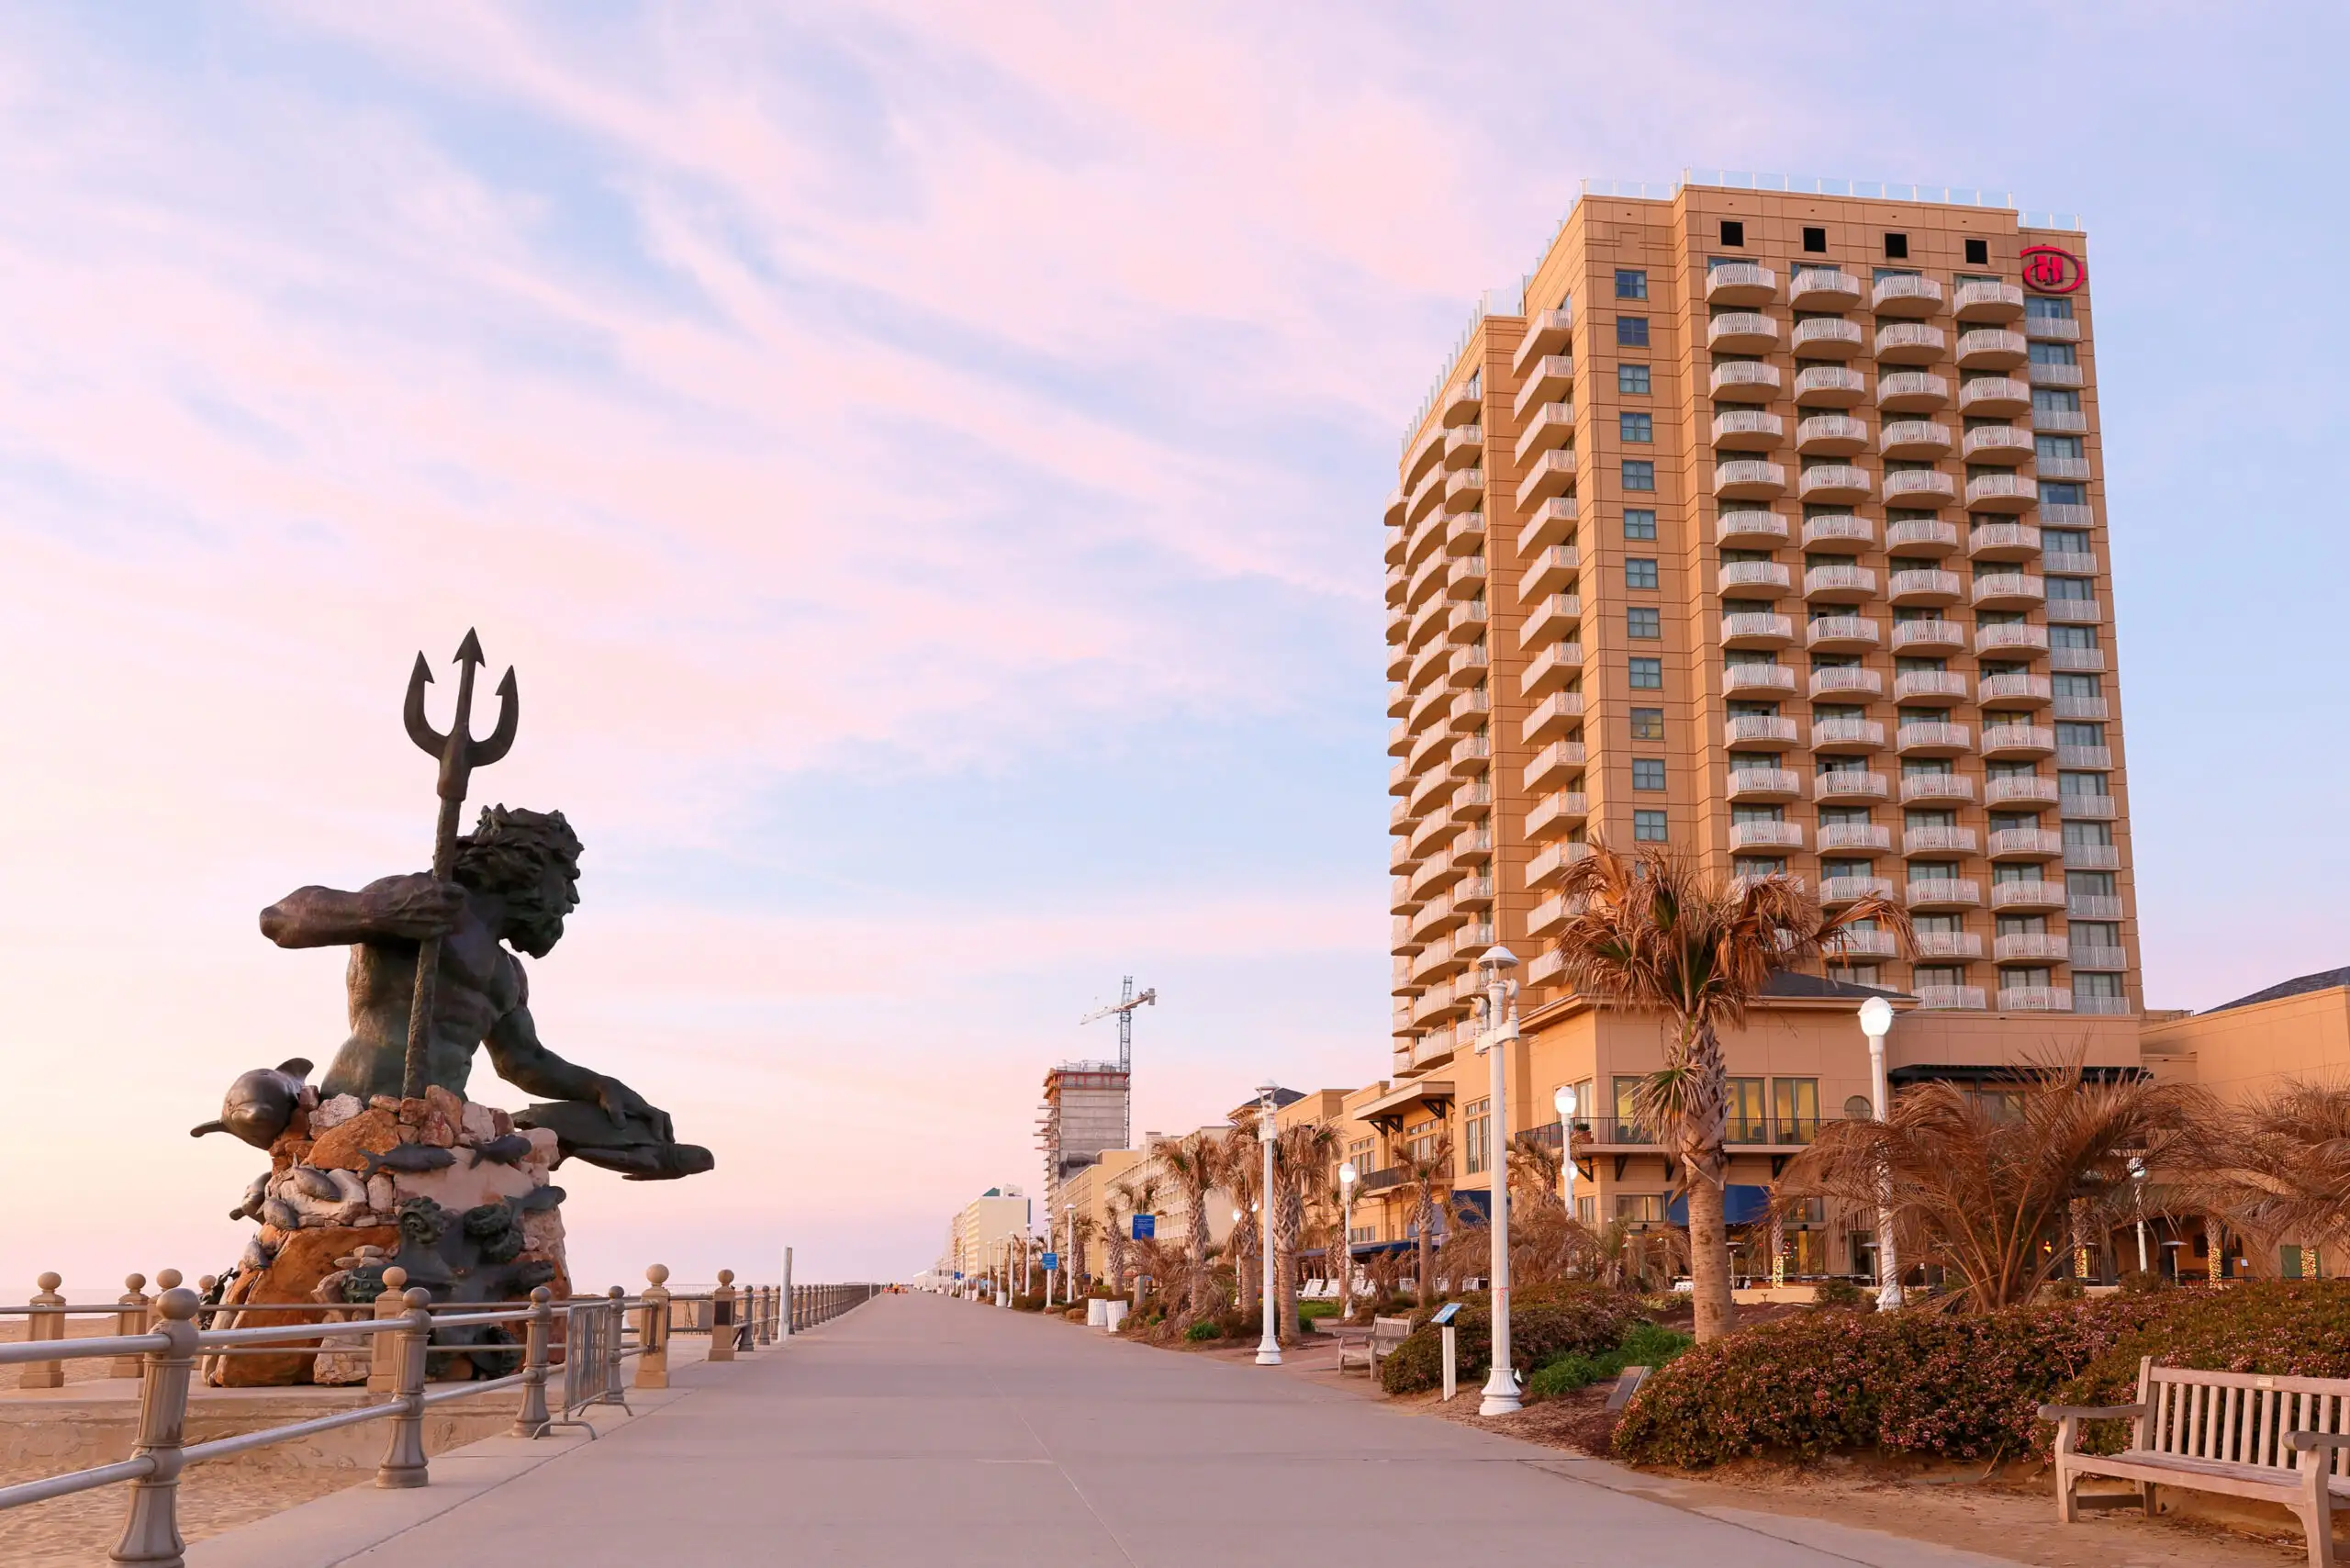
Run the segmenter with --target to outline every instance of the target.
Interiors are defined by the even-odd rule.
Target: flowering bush
[[[2199,1370],[2350,1379],[2350,1282],[2308,1281],[2239,1283],[2222,1291],[2171,1291],[2162,1294],[2159,1316],[2143,1327],[2117,1338],[2065,1385],[2055,1402],[2089,1406],[2124,1405],[2134,1399],[2139,1360],[2149,1355],[2165,1364]],[[2127,1433],[2126,1422],[2093,1423],[2083,1446],[2097,1451],[2118,1451]]]
[[[1639,1316],[1634,1300],[1598,1285],[1560,1285],[1513,1292],[1511,1321],[1513,1361],[1536,1368],[1570,1352],[1596,1355],[1615,1349]],[[1441,1380],[1441,1333],[1427,1320],[1432,1314],[1416,1313],[1414,1331],[1380,1364],[1382,1384],[1390,1394],[1417,1392],[1438,1387]],[[1466,1383],[1483,1379],[1491,1368],[1491,1299],[1481,1294],[1465,1298],[1453,1325],[1457,1331],[1458,1376]]]

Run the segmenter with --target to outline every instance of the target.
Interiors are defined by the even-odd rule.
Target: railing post
[[[608,1290],[610,1329],[610,1340],[606,1352],[606,1364],[603,1388],[611,1402],[626,1406],[622,1371],[625,1357],[626,1293],[621,1286],[614,1285]]]
[[[718,1276],[719,1283],[711,1301],[711,1340],[708,1360],[714,1362],[733,1360],[734,1355],[735,1292],[733,1282],[734,1276],[732,1270],[720,1270]]]
[[[64,1382],[62,1361],[46,1361],[25,1363],[19,1377],[19,1387],[28,1389],[62,1387]],[[27,1334],[28,1340],[44,1340],[64,1338],[65,1323],[62,1314],[37,1312],[28,1316]],[[62,1277],[54,1272],[45,1272],[38,1277],[38,1291],[30,1300],[33,1306],[64,1306],[65,1299],[59,1292]]]
[[[143,1274],[135,1272],[126,1277],[126,1294],[119,1298],[116,1332],[124,1338],[148,1332],[150,1300],[142,1292],[147,1281]],[[115,1357],[110,1368],[111,1375],[118,1378],[139,1377],[142,1372],[143,1357],[134,1353]]]
[[[131,1457],[152,1460],[151,1473],[134,1481],[124,1531],[109,1560],[114,1563],[181,1564],[185,1547],[176,1522],[176,1493],[182,1464],[187,1394],[200,1333],[192,1321],[201,1303],[194,1292],[171,1288],[156,1297],[157,1331],[170,1340],[167,1348],[145,1355],[138,1438]]]
[[[408,1326],[397,1331],[379,1331],[375,1338],[393,1341],[399,1413],[391,1417],[391,1433],[375,1483],[379,1489],[420,1488],[430,1482],[422,1438],[423,1398],[431,1322],[429,1293],[420,1286],[407,1290],[401,1298]],[[386,1282],[394,1271],[386,1271]]]
[[[799,1327],[794,1320],[793,1249],[788,1246],[784,1251],[782,1282],[779,1287],[778,1332],[780,1337],[789,1338]]]
[[[552,1423],[546,1397],[553,1313],[551,1290],[542,1285],[531,1292],[532,1313],[528,1323],[522,1402],[509,1435],[532,1439],[546,1431]]]
[[[370,1361],[366,1388],[372,1393],[393,1393],[400,1387],[401,1367],[394,1337],[380,1331],[368,1336]],[[408,1275],[403,1268],[395,1266],[385,1269],[382,1275],[384,1288],[375,1299],[374,1316],[378,1320],[398,1316],[407,1310],[404,1294]]]
[[[773,1345],[778,1338],[776,1324],[778,1286],[761,1287],[761,1309],[757,1321],[759,1341],[764,1345]]]
[[[671,1327],[670,1294],[665,1285],[670,1271],[665,1265],[655,1264],[645,1270],[648,1284],[644,1292],[640,1331],[641,1349],[633,1381],[635,1387],[656,1389],[668,1387],[668,1349]]]

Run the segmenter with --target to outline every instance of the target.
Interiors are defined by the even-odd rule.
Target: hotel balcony
[[[1539,357],[1556,353],[1567,348],[1572,335],[1572,311],[1562,308],[1533,313],[1528,319],[1528,324],[1513,354],[1513,372],[1522,374],[1529,362]]]
[[[2009,988],[2004,986],[1997,992],[1998,1010],[2011,1012],[2073,1012],[2073,992],[2067,988],[2046,986],[2023,986]]]
[[[1449,756],[1449,771],[1456,779],[1465,780],[1487,771],[1493,756],[1490,736],[1471,735],[1459,738],[1453,745]]]
[[[1887,794],[1887,779],[1885,774],[1864,771],[1830,771],[1818,774],[1814,781],[1814,797],[1822,801],[1869,801],[1885,800]],[[1826,837],[1828,829],[1822,828],[1820,846],[1823,850],[1831,847]],[[1880,839],[1876,846],[1885,848],[1886,841]],[[1886,831],[1879,826],[1872,831],[1882,834]]]
[[[1939,826],[1907,829],[1903,834],[1903,853],[1906,857],[1925,855],[1975,855],[1977,851],[1977,837],[1974,829],[1965,827]]]
[[[1406,488],[1417,482],[1426,468],[1441,453],[1444,431],[1442,424],[1429,426],[1414,444],[1402,470]]]
[[[1539,406],[1521,429],[1514,452],[1514,460],[1521,466],[1537,454],[1572,446],[1575,433],[1575,411],[1572,403],[1549,402]]]
[[[1733,745],[1748,743],[1762,742],[1795,745],[1799,743],[1798,726],[1795,719],[1770,715],[1735,715],[1725,720],[1724,730],[1726,744]]]
[[[1934,508],[1950,503],[1956,494],[1956,484],[1952,476],[1938,469],[1896,471],[1886,475],[1885,501],[1887,506]]]
[[[1469,877],[1458,883],[1452,891],[1451,901],[1456,910],[1464,912],[1464,918],[1490,919],[1490,915],[1480,913],[1490,910],[1494,901],[1494,886],[1491,877]]]
[[[1449,812],[1456,822],[1467,823],[1489,816],[1493,799],[1491,783],[1484,779],[1473,779],[1468,783],[1456,785],[1449,797]]]
[[[1900,322],[1880,328],[1874,337],[1874,357],[1882,364],[1918,365],[1936,363],[1948,355],[1948,341],[1942,329],[1920,322]]]
[[[1717,352],[1762,353],[1776,349],[1779,343],[1779,326],[1775,319],[1764,314],[1748,311],[1732,311],[1713,317],[1708,323],[1707,341],[1709,348]]]
[[[1838,852],[1890,852],[1890,829],[1881,823],[1823,823],[1816,831],[1816,848],[1823,856]],[[1818,798],[1827,799],[1826,790],[1815,790]],[[1835,776],[1823,774],[1821,780]]]
[[[1729,845],[1732,851],[1760,848],[1775,848],[1800,850],[1803,846],[1804,834],[1800,824],[1783,822],[1753,821],[1732,823],[1729,832]]]
[[[1950,403],[1950,385],[1942,375],[1922,371],[1898,371],[1881,375],[1878,381],[1877,402],[1880,409],[1887,412],[1928,412],[1945,407]]]
[[[1524,769],[1523,780],[1526,790],[1539,794],[1552,792],[1583,771],[1586,756],[1583,743],[1561,741],[1546,746]]]
[[[1799,476],[1800,498],[1807,503],[1852,505],[1866,500],[1872,492],[1872,476],[1861,467],[1841,464],[1824,464],[1804,468]]]
[[[1975,281],[1959,285],[1953,295],[1953,314],[1963,322],[1991,321],[2011,321],[2023,316],[2025,308],[2023,293],[2018,286],[1998,281]]]
[[[1410,536],[1409,531],[1405,527],[1392,524],[1384,529],[1383,561],[1391,567],[1400,566],[1405,564],[1405,554]]]
[[[1969,381],[1961,387],[1959,405],[1963,414],[1980,417],[2010,416],[2025,412],[2031,409],[2031,388],[2024,381],[2005,377],[1986,377]]]
[[[2059,800],[2058,780],[2034,776],[2009,776],[1986,779],[1984,801],[1986,807],[2019,804],[2054,805]],[[1991,680],[2004,678],[1986,678],[1986,686]]]
[[[1869,430],[1864,420],[1846,414],[1832,413],[1812,415],[1802,420],[1797,427],[1796,437],[1798,452],[1808,456],[1849,456],[1863,451],[1868,444]]]
[[[1871,297],[1871,310],[1878,316],[1928,317],[1940,313],[1946,297],[1941,284],[1932,278],[1915,274],[1894,274],[1876,279]]]
[[[2037,465],[2038,476],[2043,479],[2086,481],[2092,477],[2090,464],[2086,457],[2052,457],[2040,458]]]
[[[1405,493],[1401,487],[1390,493],[1382,508],[1383,521],[1390,530],[1399,530],[1406,521],[1404,513]]]
[[[1588,813],[1588,798],[1586,792],[1560,790],[1542,797],[1528,812],[1526,826],[1527,836],[1539,840],[1561,834],[1585,823]]]
[[[1851,408],[1866,400],[1866,379],[1863,373],[1848,366],[1810,364],[1796,372],[1793,386],[1794,401],[1800,407]]]
[[[1711,266],[1707,274],[1706,298],[1709,305],[1752,306],[1769,303],[1777,297],[1778,274],[1768,266],[1749,263],[1727,263]]]
[[[2028,376],[2031,385],[2035,387],[2078,388],[2084,385],[2083,372],[2079,364],[2034,364],[2028,366]]]
[[[2093,552],[2067,551],[2047,551],[2043,562],[2044,568],[2048,573],[2058,575],[2094,576],[2097,571],[2097,559]]]
[[[1878,448],[1884,456],[1900,459],[1933,459],[1948,456],[1953,445],[1953,434],[1949,426],[1931,420],[1905,420],[1886,422],[1882,431]]]
[[[1792,644],[1796,636],[1794,622],[1785,614],[1756,612],[1740,612],[1723,616],[1721,623],[1721,644],[1726,648],[1777,648]]]
[[[1473,689],[1455,693],[1446,709],[1448,728],[1456,734],[1470,733],[1489,722],[1492,708],[1490,691],[1485,689]]]
[[[1441,399],[1441,424],[1447,428],[1481,422],[1483,404],[1479,377],[1472,376],[1449,388]]]
[[[1442,498],[1446,476],[1443,470],[1433,467],[1425,477],[1417,483],[1406,503],[1407,521],[1415,526],[1434,510]]]
[[[2128,967],[2126,950],[2121,947],[2095,946],[2076,942],[2068,947],[2067,960],[2076,970],[2125,970]]]
[[[1472,687],[1489,676],[1491,665],[1489,651],[1479,644],[1460,646],[1431,645],[1449,647],[1442,666],[1445,683],[1456,689]]]
[[[1896,653],[1925,654],[1963,651],[1966,644],[1966,630],[1955,622],[1939,618],[1895,622],[1891,645]]]
[[[1912,910],[1942,910],[1970,908],[1979,905],[1981,899],[1978,884],[1971,879],[1939,878],[1909,880],[1905,887],[1905,902]]]
[[[1718,543],[1728,545],[1760,545],[1769,547],[1786,543],[1788,536],[1788,521],[1781,514],[1752,509],[1724,510],[1717,517],[1716,538]]]
[[[1900,799],[1904,805],[1947,802],[1972,802],[1975,797],[1975,782],[1972,777],[1953,772],[1905,774],[1901,780]]]
[[[1545,888],[1563,877],[1572,865],[1590,857],[1593,852],[1590,844],[1561,840],[1550,844],[1528,861],[1526,875],[1526,885],[1530,890]]]
[[[2068,599],[2050,601],[2047,606],[2047,618],[2051,622],[2075,624],[2097,624],[2102,621],[2101,602],[2096,599]]]
[[[1957,575],[1947,570],[1913,568],[1891,573],[1888,581],[1888,595],[1896,606],[1944,606],[1955,603],[1963,597],[1963,587]]]
[[[1841,615],[1822,617],[1808,622],[1806,640],[1807,648],[1828,652],[1857,652],[1874,648],[1881,641],[1877,623],[1863,616]]]
[[[1462,602],[1455,601],[1452,605],[1452,613],[1446,629],[1446,638],[1456,644],[1484,641],[1489,620],[1487,607],[1480,601]]]
[[[1971,464],[2019,465],[2032,460],[2035,454],[2035,439],[2031,431],[2009,426],[1985,426],[1967,431],[1963,443],[1963,457]]]
[[[2061,815],[2068,820],[2111,821],[2118,815],[2114,798],[2110,794],[2065,791],[2059,793],[2058,801]]]
[[[1785,439],[1785,423],[1779,415],[1758,409],[1738,409],[1717,414],[1712,420],[1711,431],[1712,444],[1719,451],[1767,451],[1781,445]]]
[[[1778,464],[1761,460],[1735,460],[1716,464],[1713,490],[1716,497],[1724,499],[1768,499],[1783,495],[1787,488],[1785,469]]]
[[[1881,750],[1885,747],[1885,725],[1874,720],[1842,718],[1828,718],[1813,720],[1810,746],[1814,752],[1823,754],[1861,754]]]
[[[1579,511],[1575,497],[1556,497],[1533,510],[1518,532],[1516,545],[1522,555],[1556,545],[1570,543],[1574,535]]]
[[[1802,544],[1807,550],[1863,552],[1874,547],[1875,542],[1874,526],[1866,517],[1846,513],[1830,513],[1809,518],[1803,523]]]
[[[1544,354],[1532,361],[1523,372],[1526,377],[1514,398],[1513,416],[1523,420],[1528,409],[1545,403],[1567,400],[1574,382],[1573,362],[1567,354]]]
[[[1789,303],[1794,308],[1824,311],[1845,310],[1858,308],[1863,287],[1858,278],[1830,267],[1804,266],[1796,268],[1789,283]]]
[[[2056,342],[2077,342],[2081,336],[2079,320],[2071,318],[2031,317],[2024,323],[2025,335],[2031,340]]]
[[[1725,695],[1759,694],[1769,696],[1792,693],[1795,686],[1795,671],[1790,667],[1776,664],[1749,663],[1730,663],[1724,666],[1722,689]]]
[[[1864,344],[1863,331],[1856,323],[1834,318],[1819,318],[1795,323],[1790,347],[1797,357],[1805,359],[1849,359],[1859,355]]]
[[[2004,673],[1983,677],[1978,683],[1978,700],[1986,707],[1996,703],[2004,706],[2048,706],[2053,700],[2052,685],[2048,677],[2023,673]]]
[[[2031,425],[2035,432],[2085,434],[2087,429],[2087,413],[2076,410],[2032,409]]]
[[[1919,932],[1913,937],[1914,950],[1920,959],[1978,960],[1982,955],[1982,940],[1979,935],[1966,932]]]
[[[1959,541],[1955,525],[1934,518],[1912,518],[1888,523],[1886,531],[1886,550],[1919,554],[1949,554],[1957,551]]]
[[[1537,600],[1531,608],[1531,613],[1521,622],[1518,638],[1521,648],[1531,648],[1539,644],[1556,640],[1572,640],[1583,614],[1580,595],[1559,593]]]
[[[2039,575],[2020,572],[1978,573],[1972,586],[1972,602],[1976,609],[2024,610],[2039,606],[2045,599],[2045,582]]]
[[[2052,755],[2055,749],[2053,730],[2046,726],[2009,723],[1986,724],[1982,731],[1980,751],[1986,759],[2014,760],[2037,758]]]
[[[1521,510],[1573,490],[1575,487],[1576,460],[1573,451],[1553,450],[1543,454],[1529,465],[1516,491],[1516,503]]]
[[[1864,696],[1871,699],[1882,698],[1883,678],[1879,671],[1858,666],[1832,666],[1815,669],[1810,674],[1807,686],[1807,696],[1816,701],[1825,697],[1846,695]]]
[[[1485,431],[1482,425],[1471,424],[1448,429],[1445,432],[1442,450],[1442,465],[1447,471],[1483,466]]]
[[[2103,722],[2110,718],[2109,705],[2105,698],[2068,697],[2053,700],[2053,716],[2058,720]]]
[[[1803,777],[1794,770],[1785,768],[1743,767],[1731,769],[1728,777],[1726,795],[1732,801],[1766,802],[1784,802],[1801,799],[1803,791]]]
[[[2068,919],[2105,921],[2115,921],[2122,918],[2121,899],[2117,895],[2097,895],[2082,893],[2067,895],[2062,902]]]
[[[1545,698],[1522,722],[1521,744],[1531,745],[1542,745],[1564,737],[1582,723],[1584,700],[1580,692],[1561,691]]]
[[[1448,599],[1437,596],[1413,615],[1406,627],[1405,646],[1416,651],[1438,637],[1448,625],[1455,606]]]
[[[1988,842],[1988,855],[1994,860],[2046,860],[2063,856],[2065,848],[2061,833],[2038,828],[2008,828],[1991,832]]]
[[[1718,588],[1724,595],[1774,597],[1792,590],[1789,566],[1774,561],[1760,562],[1733,562],[1720,566],[1718,574]]]
[[[1986,1009],[1985,992],[1982,987],[1961,985],[1923,985],[1911,988],[1922,1011],[1982,1011]]]
[[[1874,597],[1876,591],[1876,575],[1874,570],[1853,565],[1809,566],[1805,573],[1804,591],[1807,601],[1814,603],[1856,603]]]
[[[1447,598],[1457,601],[1483,599],[1487,592],[1487,561],[1483,555],[1438,557],[1448,562],[1449,569],[1444,590]]]
[[[1777,397],[1781,385],[1781,373],[1776,365],[1759,361],[1736,361],[1714,366],[1709,376],[1709,394],[1719,401],[1770,402]]]
[[[1486,518],[1481,507],[1475,510],[1455,511],[1444,521],[1443,548],[1445,554],[1456,558],[1484,554]]]
[[[2042,879],[1994,881],[1990,904],[1992,911],[2039,912],[2060,910],[2066,907],[2067,900],[2063,883]]]
[[[2076,843],[2063,846],[2062,856],[2066,869],[2095,870],[2118,870],[2120,867],[2119,846],[2112,844]]]
[[[1579,569],[1579,553],[1574,546],[1553,546],[1534,554],[1519,580],[1517,590],[1522,604],[1531,601],[1574,584]]]
[[[1967,552],[1971,559],[1981,561],[2025,561],[2039,555],[2042,550],[2041,530],[2037,525],[2018,521],[2005,521],[1980,524],[1974,527],[1967,541]]]
[[[1971,747],[1968,727],[1959,723],[1933,722],[1911,722],[1899,724],[1897,730],[1897,745],[1901,756],[1951,756],[1964,753]]]
[[[1844,958],[1864,957],[1891,958],[1897,956],[1898,945],[1893,933],[1882,930],[1847,930],[1830,938],[1826,948],[1832,955]],[[1864,877],[1824,879],[1819,897],[1823,904],[1847,904],[1867,895],[1891,899],[1894,895],[1892,884],[1885,879]],[[1830,892],[1830,884],[1835,885],[1835,892]]]
[[[1539,902],[1527,917],[1526,932],[1531,937],[1547,938],[1561,930],[1572,914],[1568,902],[1555,893]]]
[[[1974,370],[2008,369],[2023,364],[2028,356],[2027,345],[2022,333],[1998,328],[1977,328],[1960,332],[1956,344],[1956,358],[1962,368]]]
[[[1444,507],[1445,511],[1455,513],[1470,511],[1482,506],[1485,493],[1485,470],[1481,466],[1450,471],[1446,478]]]
[[[2050,649],[2046,626],[2023,623],[2009,623],[1976,627],[1974,648],[1978,655],[1997,654],[2009,656],[2030,656],[2034,654],[2046,655]],[[2101,657],[2097,667],[2102,668]]]
[[[1543,696],[1579,678],[1583,664],[1583,651],[1580,644],[1559,644],[1541,651],[1520,675],[1521,694],[1530,698]]]

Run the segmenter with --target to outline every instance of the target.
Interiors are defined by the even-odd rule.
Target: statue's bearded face
[[[576,864],[552,860],[543,867],[536,882],[507,893],[507,920],[504,937],[518,950],[535,958],[545,957],[563,936],[565,917],[578,904]]]

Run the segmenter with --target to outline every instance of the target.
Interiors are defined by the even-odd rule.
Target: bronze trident
[[[446,883],[453,875],[461,813],[472,769],[499,761],[510,748],[518,727],[518,697],[514,673],[510,666],[496,689],[501,704],[494,733],[486,740],[472,739],[470,722],[476,668],[486,661],[476,633],[470,628],[454,657],[461,670],[454,718],[446,736],[435,732],[426,719],[425,687],[433,681],[425,655],[420,651],[407,691],[404,716],[408,734],[423,751],[440,757],[439,809],[431,866],[435,880]],[[404,1069],[403,1097],[410,1100],[423,1097],[435,1001],[440,937],[428,937],[420,945]]]

